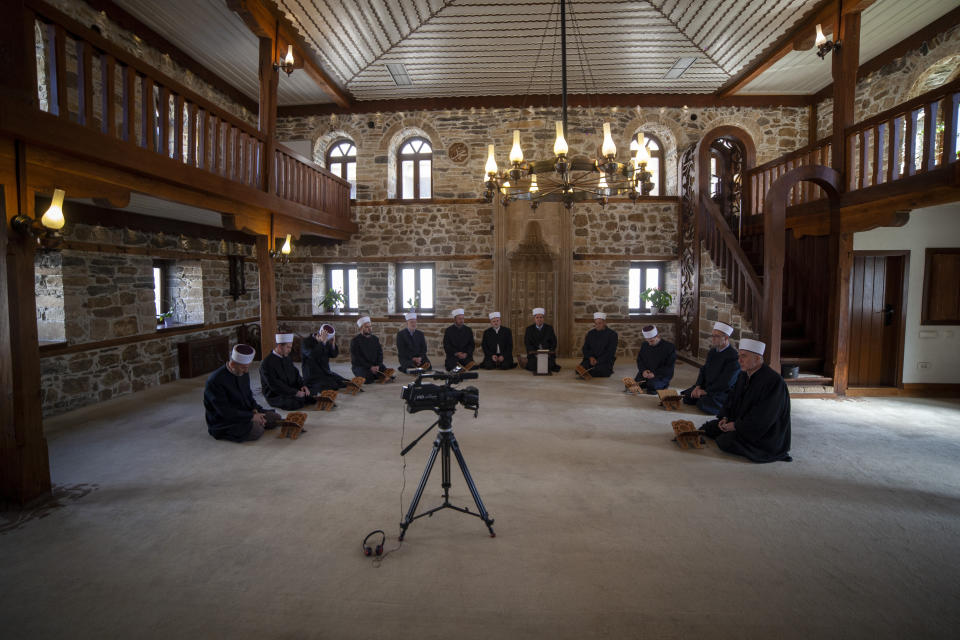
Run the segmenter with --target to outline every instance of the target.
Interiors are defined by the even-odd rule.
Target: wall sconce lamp
[[[271,257],[276,261],[282,264],[286,264],[289,260],[292,249],[291,238],[291,234],[287,234],[284,243],[279,251],[275,249],[270,252]]]
[[[281,69],[286,72],[289,77],[295,69],[295,60],[293,54],[293,44],[288,44],[286,55],[282,60],[279,57],[279,21],[276,25],[274,44],[274,63],[273,68],[276,73]]]
[[[841,44],[838,39],[836,42],[828,40],[823,33],[821,25],[818,23],[816,27],[816,34],[817,32],[815,43],[817,47],[817,55],[823,60],[827,54],[833,50],[840,50]]]
[[[56,248],[62,241],[62,235],[60,231],[65,223],[62,206],[65,195],[65,191],[61,189],[55,189],[50,206],[38,221],[20,213],[11,220],[11,227],[17,232],[23,235],[36,237],[38,245],[47,250]]]

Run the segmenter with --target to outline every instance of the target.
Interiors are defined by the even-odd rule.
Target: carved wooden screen
[[[679,314],[681,320],[677,338],[679,350],[697,356],[699,341],[699,243],[696,231],[696,214],[698,199],[695,165],[697,145],[692,145],[681,155],[680,170],[681,220],[680,286]]]
[[[509,306],[510,310],[509,325],[512,329],[515,337],[515,350],[522,352],[523,331],[532,321],[531,310],[536,307],[543,307],[546,312],[547,324],[555,324],[557,316],[557,296],[558,286],[556,264],[556,257],[543,240],[539,223],[531,220],[527,226],[525,238],[516,251],[509,256]]]

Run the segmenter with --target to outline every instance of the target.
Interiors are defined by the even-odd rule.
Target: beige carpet
[[[388,530],[390,550],[431,448],[432,437],[424,438],[403,463],[397,452],[432,421],[433,413],[403,414],[399,385],[371,385],[358,397],[343,397],[333,413],[311,413],[307,434],[297,441],[275,439],[270,432],[259,442],[240,445],[210,439],[201,418],[202,379],[181,381],[53,418],[47,424],[52,470],[61,505],[0,535],[0,616],[6,638],[956,638],[960,614],[960,402],[883,399],[794,401],[793,462],[756,466],[716,450],[681,451],[671,441],[669,422],[678,416],[658,409],[656,398],[624,395],[619,378],[575,382],[569,360],[560,375],[537,379],[521,371],[482,373],[480,418],[460,409],[453,427],[498,535],[491,539],[480,519],[448,510],[412,523],[403,546],[377,565],[361,555],[360,540],[373,528]],[[474,509],[465,484],[454,462],[451,501]],[[422,506],[440,504],[439,464],[427,486]],[[693,381],[694,368],[678,366],[677,386]],[[634,373],[628,363],[619,364],[618,376]]]

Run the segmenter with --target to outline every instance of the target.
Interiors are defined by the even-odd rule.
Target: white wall
[[[905,337],[903,383],[960,383],[960,326],[933,325],[921,326],[921,312],[925,258],[925,249],[929,247],[960,247],[960,202],[911,211],[908,224],[898,228],[887,227],[854,234],[854,251],[885,250],[910,250],[906,332]],[[917,365],[921,362],[930,363],[928,368],[922,369]]]

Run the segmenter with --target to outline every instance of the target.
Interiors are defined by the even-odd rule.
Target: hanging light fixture
[[[562,120],[555,122],[556,136],[553,149],[555,159],[525,162],[520,140],[520,130],[514,130],[513,143],[509,155],[509,168],[501,172],[497,164],[494,145],[490,143],[485,167],[484,198],[489,203],[498,195],[504,206],[515,200],[527,200],[534,209],[543,201],[560,201],[570,210],[575,202],[593,200],[604,206],[611,196],[627,196],[635,202],[639,195],[648,195],[653,189],[652,174],[645,169],[650,159],[641,133],[638,137],[639,148],[636,156],[627,163],[621,163],[616,160],[617,153],[608,122],[603,124],[603,138],[600,157],[593,161],[568,159],[569,147],[565,137],[568,133],[566,41],[566,0],[559,0],[560,8],[562,103]]]

